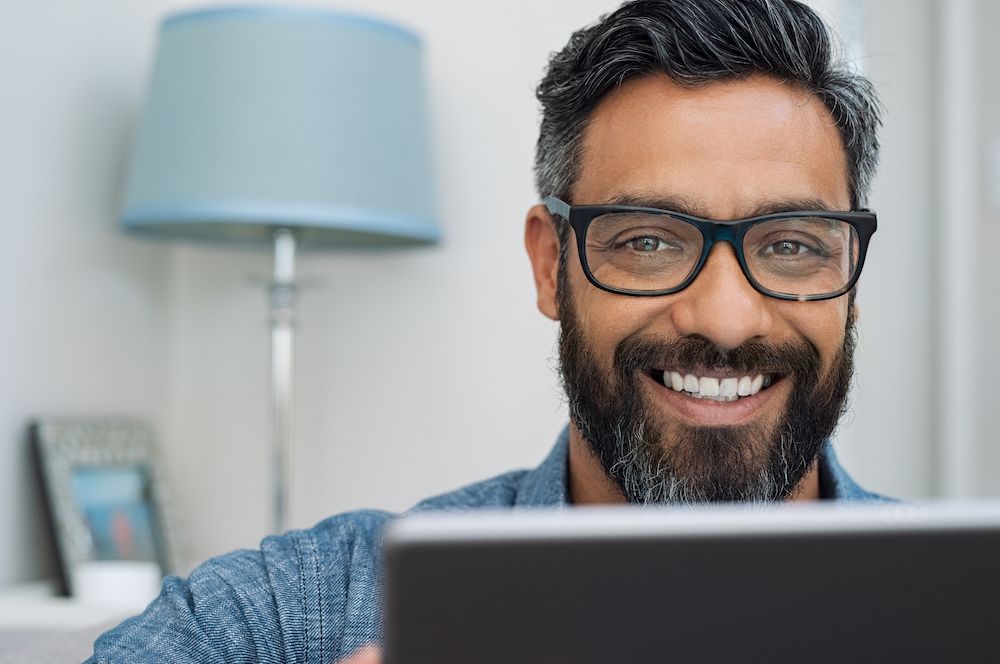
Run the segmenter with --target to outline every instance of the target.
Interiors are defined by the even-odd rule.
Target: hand
[[[380,648],[373,646],[366,646],[355,651],[345,659],[336,664],[381,664],[382,658],[382,652]]]

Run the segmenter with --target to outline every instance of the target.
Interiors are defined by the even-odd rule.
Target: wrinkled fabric
[[[238,551],[209,560],[194,570],[186,580],[168,576],[159,595],[141,615],[131,618],[100,637],[87,664],[122,664],[185,663],[212,664],[263,663],[330,664],[368,643],[381,640],[379,570],[380,541],[386,524],[399,515],[369,510],[348,513],[328,518],[310,529],[265,538],[259,551]],[[535,470],[510,472],[422,502],[409,511],[461,511],[483,508],[561,508],[567,506],[568,429],[564,430],[547,458]],[[889,499],[863,490],[843,471],[829,443],[824,446],[820,459],[820,484],[824,498],[842,501],[884,501]]]

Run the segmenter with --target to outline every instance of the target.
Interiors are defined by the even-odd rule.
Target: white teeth
[[[707,377],[702,377],[699,382],[699,391],[702,396],[707,397],[716,397],[720,395],[719,385],[719,381],[717,378]]]
[[[677,372],[669,372],[670,385],[674,391],[683,391],[684,387],[684,378]]]
[[[762,389],[771,386],[772,379],[770,375],[757,374],[753,376],[719,378],[713,377],[698,377],[692,374],[683,375],[675,371],[664,371],[662,379],[665,386],[678,392],[684,392],[689,396],[701,399],[705,398],[723,402],[735,401],[739,398],[758,394]]]

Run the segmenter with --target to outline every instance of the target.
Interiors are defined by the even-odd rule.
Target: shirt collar
[[[560,433],[550,453],[539,466],[525,475],[515,501],[515,508],[564,507],[569,505],[568,480],[569,427],[565,426]],[[819,456],[819,464],[821,495],[823,499],[847,502],[883,502],[892,500],[870,492],[859,486],[840,464],[832,445],[828,439],[824,444]]]
[[[525,475],[515,501],[515,508],[562,507],[569,506],[568,477],[569,428],[567,425],[560,433],[552,450],[539,466]]]
[[[821,498],[845,502],[894,502],[892,499],[866,490],[859,485],[855,481],[840,464],[831,442],[827,440],[822,449],[819,459],[820,487]]]

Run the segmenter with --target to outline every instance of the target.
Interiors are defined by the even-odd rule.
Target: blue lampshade
[[[163,21],[150,88],[133,153],[121,221],[126,229],[164,236],[271,242],[274,228],[295,228],[302,243],[325,245],[393,245],[435,242],[438,238],[420,41],[413,33],[382,21],[327,11],[254,7],[197,11],[175,15]]]

